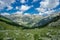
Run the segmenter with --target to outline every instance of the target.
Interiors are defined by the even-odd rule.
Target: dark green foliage
[[[38,40],[39,39],[39,35],[38,34],[34,34],[34,40]]]
[[[0,40],[3,40],[3,38],[0,38]]]

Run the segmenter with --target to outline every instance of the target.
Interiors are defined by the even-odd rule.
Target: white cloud
[[[24,13],[21,11],[16,11],[18,12],[12,14],[22,15]]]
[[[55,10],[53,10],[53,8],[56,8],[59,5],[59,0],[44,0],[40,2],[40,7],[35,9],[38,10],[40,15],[44,15],[44,14],[50,14],[55,12]],[[48,10],[47,10],[48,9]],[[52,10],[51,9],[52,9]],[[41,12],[42,12],[42,13]]]
[[[23,12],[22,11],[18,11],[10,15],[14,16],[18,16],[22,17],[23,16]]]
[[[44,14],[40,12],[39,15],[43,15]]]
[[[15,8],[20,10],[21,11],[17,11],[16,13],[13,14],[23,14],[23,12],[27,10],[33,6],[21,5],[21,7],[16,6],[18,7]]]
[[[2,1],[0,1],[0,9],[3,9],[5,7],[5,3]]]
[[[33,2],[39,1],[37,0],[33,0]]]
[[[44,12],[47,14],[51,14],[55,12],[55,10],[51,10]]]
[[[53,8],[57,7],[59,4],[59,0],[45,0],[40,2],[41,6],[41,7],[46,8],[52,9]]]
[[[17,7],[16,5],[16,9],[19,9],[18,5]]]
[[[6,10],[10,10],[14,8],[11,6],[6,6],[9,8]]]
[[[29,13],[24,13],[25,16],[31,16],[31,14]]]
[[[22,5],[20,9],[21,11],[25,11],[29,9],[31,6],[23,5]]]
[[[50,10],[46,11],[46,9],[42,8],[44,9],[38,8],[36,9],[39,11],[39,15],[50,14],[55,13],[55,10]]]
[[[3,8],[8,6],[12,4],[10,3],[14,3],[16,1],[14,0],[0,0],[0,9],[4,9]]]
[[[49,5],[49,1],[43,1],[39,3],[42,5],[40,6],[44,8],[47,7],[48,3]]]
[[[19,1],[22,3],[26,3],[26,1],[24,0]]]
[[[1,13],[1,15],[5,16],[6,15],[11,15],[8,13]]]
[[[44,15],[45,14],[49,15],[56,12],[54,11],[56,10],[48,10],[50,11],[46,11],[43,13],[39,12],[39,15]]]
[[[40,12],[45,12],[47,10],[43,8],[36,8],[36,10],[38,10]]]

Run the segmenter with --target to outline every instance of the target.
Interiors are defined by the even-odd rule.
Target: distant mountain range
[[[8,20],[10,20],[9,24],[10,23],[13,24],[14,23],[18,25],[23,26],[29,28],[27,27],[31,28],[44,26],[48,24],[57,20],[60,19],[60,13],[55,13],[57,14],[52,14],[45,17],[38,15],[26,15],[18,14],[6,15],[4,16],[0,15],[0,17],[4,18]],[[0,21],[1,21],[1,20],[0,19]]]
[[[17,14],[14,14],[10,15],[5,15],[5,17],[13,21],[14,22],[16,22],[18,24],[31,27],[36,23],[38,23],[38,20],[39,22],[42,18],[43,20],[43,17],[39,15],[27,15]]]

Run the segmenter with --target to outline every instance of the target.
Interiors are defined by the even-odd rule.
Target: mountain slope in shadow
[[[58,15],[54,17],[50,17],[50,16],[46,18],[43,19],[34,25],[34,27],[42,27],[46,26],[51,23],[54,22],[58,21],[60,19],[60,15]],[[59,12],[59,14],[60,14],[60,13]]]

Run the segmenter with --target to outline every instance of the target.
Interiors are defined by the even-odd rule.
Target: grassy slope
[[[47,26],[43,28],[39,28],[38,30],[38,28],[32,29],[23,29],[20,27],[19,27],[12,25],[5,23],[7,22],[0,21],[0,31],[1,29],[0,34],[0,40],[1,40],[6,37],[9,37],[16,38],[16,40],[43,40],[41,39],[45,40],[52,39],[54,37],[58,36],[59,34],[60,36],[59,31],[60,33],[60,27],[49,27]],[[3,20],[5,20],[11,22],[10,20],[7,20],[3,18]],[[0,20],[2,19],[1,17]],[[7,33],[8,33],[8,34],[7,35]],[[54,38],[54,39],[55,39],[56,38]]]

